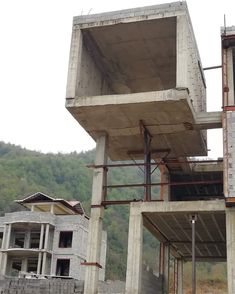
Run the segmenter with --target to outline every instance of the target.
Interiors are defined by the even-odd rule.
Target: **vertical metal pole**
[[[144,128],[144,167],[144,176],[145,190],[144,201],[150,201],[151,199],[151,158],[150,145],[150,141],[151,139],[147,129]]]
[[[192,231],[192,294],[196,294],[196,266],[195,249],[195,229],[196,219],[196,215],[192,215],[191,217]]]

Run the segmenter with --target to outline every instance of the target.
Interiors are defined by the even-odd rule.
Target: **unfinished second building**
[[[86,260],[87,241],[89,225],[89,219],[86,215],[79,201],[67,201],[63,199],[56,199],[39,192],[20,200],[15,201],[24,206],[25,210],[6,214],[0,218],[0,237],[1,241],[0,258],[0,274],[7,276],[29,276],[46,277],[44,276],[73,278],[79,280],[84,280],[84,266],[82,265]],[[105,276],[106,246],[106,233],[102,232],[102,255],[101,260],[102,268],[99,275],[99,280],[104,280]]]

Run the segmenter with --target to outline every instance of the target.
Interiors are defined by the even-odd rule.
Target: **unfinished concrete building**
[[[39,192],[16,202],[24,206],[27,210],[10,213],[6,213],[0,220],[0,234],[1,238],[0,261],[0,274],[7,276],[24,276],[31,275],[39,277],[47,276],[68,277],[80,280],[84,280],[84,267],[81,263],[85,262],[87,244],[89,219],[86,215],[79,201],[67,201],[63,199],[55,199]],[[102,268],[99,274],[99,279],[104,281],[105,275],[106,245],[106,233],[102,231],[102,247],[101,260]]]
[[[235,248],[234,167],[235,163],[234,138],[234,59],[235,33],[233,28],[223,30],[222,39],[223,107],[221,112],[206,112],[206,83],[186,3],[180,2],[85,16],[74,17],[67,87],[66,108],[97,143],[94,171],[90,226],[89,230],[85,282],[85,294],[97,293],[98,277],[100,269],[102,220],[105,205],[130,204],[128,251],[126,282],[126,294],[147,293],[142,284],[142,246],[144,225],[161,243],[160,257],[160,272],[162,279],[161,293],[169,293],[169,259],[170,253],[175,259],[174,274],[175,278],[174,293],[183,293],[183,262],[191,260],[193,265],[192,272],[192,293],[196,293],[195,272],[195,262],[204,261],[227,261],[228,293],[235,294]],[[113,161],[120,160],[143,159],[142,166],[144,170],[142,183],[112,186],[107,183],[107,169],[122,166],[136,166],[136,163],[107,164],[108,155]],[[224,158],[220,160],[206,160],[207,152],[207,142],[206,129],[223,128],[224,138]],[[121,192],[119,201],[113,201],[108,198],[108,189],[125,187],[144,187],[143,199],[127,200]],[[151,171],[157,166],[161,170],[161,178],[158,183],[152,182]],[[158,199],[152,199],[150,188],[154,186],[160,186],[160,194]],[[154,293],[154,285],[149,293]]]

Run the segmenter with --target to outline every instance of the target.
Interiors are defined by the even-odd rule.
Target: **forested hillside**
[[[94,162],[94,151],[89,151],[84,153],[56,154],[44,154],[24,149],[18,146],[7,144],[0,142],[0,213],[12,211],[22,208],[13,202],[15,199],[24,197],[38,191],[45,193],[53,197],[69,199],[76,199],[81,201],[88,215],[90,205],[92,182],[92,170],[85,166]],[[125,275],[127,244],[128,218],[129,206],[116,206],[114,207],[108,207],[105,211],[104,228],[108,233],[107,275],[107,278],[114,279],[123,279]],[[137,168],[122,168],[110,171],[108,179],[109,183],[127,183],[140,182],[141,171]],[[117,190],[114,189],[108,193],[109,199],[127,199],[140,198],[142,193],[141,189],[137,190],[131,189]],[[151,247],[151,242],[148,242],[148,252],[155,251],[154,246]]]
[[[24,197],[38,191],[45,193],[53,197],[69,199],[76,199],[81,201],[88,215],[90,205],[92,182],[92,169],[89,169],[85,166],[94,162],[94,151],[83,152],[79,154],[75,152],[68,154],[43,154],[39,152],[30,151],[17,146],[0,142],[0,214],[22,208],[13,202],[15,199]],[[111,279],[124,279],[125,277],[127,246],[128,224],[128,215],[129,207],[125,205],[108,207],[105,211],[104,228],[108,234],[107,271],[106,278]],[[142,171],[138,168],[129,168],[110,169],[108,178],[108,182],[113,184],[130,183],[139,183],[143,181]],[[225,276],[225,268],[223,264],[198,264],[198,276],[203,280],[210,278],[217,279],[217,281],[223,281]],[[144,234],[144,252],[143,261],[152,267],[156,267],[158,258],[156,254],[158,244],[155,239],[146,232]],[[114,189],[108,191],[108,199],[137,199],[142,198],[144,192],[140,189],[127,188],[129,189]],[[190,281],[190,266],[187,265],[185,275],[186,281]],[[158,189],[153,189],[153,197],[157,197],[158,193]],[[156,172],[155,177],[158,176]]]

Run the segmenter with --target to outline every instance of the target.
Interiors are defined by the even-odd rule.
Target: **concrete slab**
[[[151,146],[152,150],[169,148],[171,151],[169,157],[175,157],[198,156],[207,154],[206,143],[199,129],[196,124],[195,114],[186,89],[172,89],[170,90],[141,93],[117,95],[111,95],[87,97],[76,97],[73,99],[68,99],[66,103],[67,108],[75,118],[95,140],[99,137],[99,133],[103,131],[107,133],[109,137],[109,155],[112,160],[126,160],[130,159],[130,154],[136,158],[141,158],[142,154],[134,154],[138,151],[143,149],[143,140],[140,128],[140,121],[142,121],[153,137]]]

